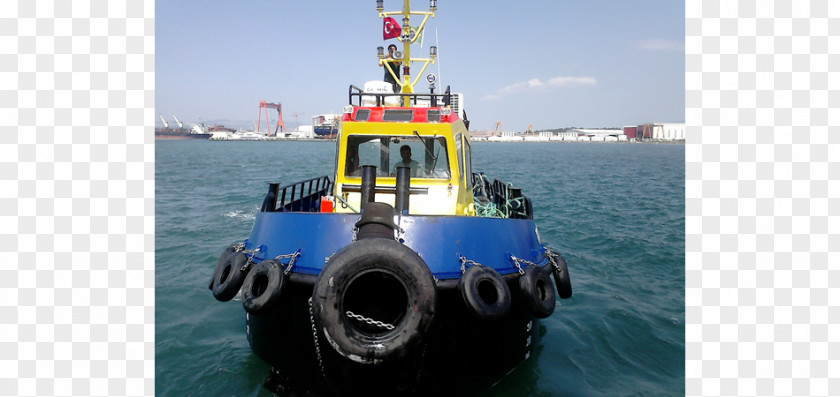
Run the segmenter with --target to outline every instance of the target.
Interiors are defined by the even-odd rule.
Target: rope
[[[509,218],[513,215],[528,216],[525,212],[520,210],[525,208],[525,197],[521,197],[511,198],[512,183],[508,183],[504,185],[504,190],[500,192],[503,198],[503,204],[497,205],[491,201],[486,204],[482,204],[476,201],[474,204],[477,217]],[[475,197],[477,187],[484,185],[485,176],[480,175],[482,180],[481,185],[477,184],[473,186],[473,194]]]
[[[507,218],[506,214],[495,205],[494,203],[490,202],[486,204],[481,204],[477,202],[474,202],[475,210],[477,216],[486,217]]]
[[[355,213],[360,213],[360,211],[351,206],[347,201],[340,196],[333,196],[338,200],[339,200],[343,208],[349,208]]]
[[[506,217],[504,218],[509,218],[513,214],[526,215],[522,212],[516,211],[511,211],[524,207],[524,197],[511,198],[511,193],[510,191],[513,186],[512,182],[505,185],[505,205],[504,205]]]

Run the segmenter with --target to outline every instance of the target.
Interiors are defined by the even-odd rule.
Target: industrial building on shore
[[[497,129],[493,131],[470,131],[471,139],[479,141],[512,142],[606,142],[685,141],[685,123],[649,123],[623,127],[619,129],[597,129],[569,128],[538,131],[534,132],[529,129],[523,133],[522,132],[502,131],[498,128],[501,124],[497,122]]]

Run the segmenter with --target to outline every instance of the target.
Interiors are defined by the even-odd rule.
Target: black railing
[[[270,183],[268,193],[265,198],[261,208],[261,212],[316,212],[320,211],[320,203],[321,197],[330,194],[332,187],[332,181],[325,175],[280,187],[278,183]]]
[[[355,106],[362,106],[362,97],[374,97],[376,102],[377,107],[383,106],[385,97],[399,96],[400,98],[408,97],[413,105],[417,105],[417,99],[427,99],[431,102],[431,107],[438,107],[439,99],[443,106],[450,106],[452,102],[451,99],[450,87],[447,86],[446,91],[440,94],[430,93],[367,93],[354,85],[350,85],[349,90],[349,104]],[[353,98],[357,98],[357,103],[353,103]]]

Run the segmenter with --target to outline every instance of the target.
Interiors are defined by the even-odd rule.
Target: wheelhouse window
[[[457,159],[458,163],[459,173],[462,177],[463,179],[464,172],[462,164],[463,164],[462,147],[462,136],[460,133],[455,135],[456,151]]]
[[[440,120],[440,110],[438,109],[429,109],[427,112],[427,121],[430,122],[439,122]]]
[[[383,111],[382,119],[383,121],[402,122],[409,122],[413,120],[414,114],[414,109],[387,109]]]
[[[394,136],[352,135],[348,137],[345,167],[345,177],[356,177],[361,176],[361,165],[373,165],[377,167],[377,177],[391,177],[396,175],[396,167],[403,166],[411,168],[410,176],[414,178],[449,179],[451,174],[446,146],[446,139],[442,137],[420,136]]]
[[[462,177],[466,177],[467,187],[472,188],[471,180],[472,181],[471,156],[471,145],[469,140],[462,138],[464,142],[464,157],[465,171]]]
[[[370,115],[370,109],[359,109],[356,111],[356,115],[354,119],[356,121],[367,121]]]

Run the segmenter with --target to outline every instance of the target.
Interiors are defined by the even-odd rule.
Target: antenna
[[[445,87],[445,85],[443,81],[441,73],[440,60],[440,54],[439,50],[440,46],[439,47],[438,29],[436,25],[435,29],[436,43],[436,47],[438,48],[437,61],[437,66],[438,72],[437,77],[439,78],[440,82],[440,87]]]

